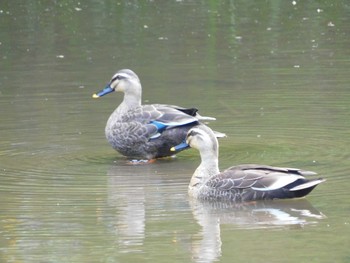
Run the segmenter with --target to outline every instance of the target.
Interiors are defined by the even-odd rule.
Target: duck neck
[[[207,180],[209,179],[213,176],[219,173],[218,158],[218,150],[211,151],[207,150],[209,151],[202,151],[200,152],[201,158],[201,162],[200,164],[191,178],[190,187],[198,187],[206,183]]]
[[[124,97],[122,102],[117,109],[119,113],[124,113],[131,109],[133,109],[141,106],[141,98],[142,94],[141,89],[141,85],[140,88],[135,90],[129,91],[127,91],[124,93]]]

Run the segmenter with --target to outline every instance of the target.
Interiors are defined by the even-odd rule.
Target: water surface
[[[52,3],[24,1],[3,1],[0,5],[0,118],[1,137],[0,146],[0,249],[2,262],[281,262],[348,262],[350,258],[349,184],[348,173],[350,169],[349,151],[350,109],[349,76],[350,60],[349,4],[345,1],[270,1],[71,1]],[[114,73],[121,68],[132,68],[143,82],[143,103],[164,103],[198,107],[202,115],[215,116],[217,121],[210,123],[211,127],[227,134],[227,138],[220,140],[220,165],[222,169],[241,163],[260,163],[314,170],[328,181],[315,189],[306,199],[258,203],[243,206],[199,203],[187,198],[187,187],[190,177],[199,163],[198,152],[191,150],[150,165],[132,166],[109,146],[104,137],[104,126],[109,115],[121,101],[121,94],[114,94],[92,101],[91,95],[102,88]]]

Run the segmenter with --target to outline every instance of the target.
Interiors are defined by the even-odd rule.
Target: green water
[[[350,51],[349,2],[345,1],[89,1],[1,1],[0,6],[0,240],[0,262],[309,262],[349,262],[350,231],[349,174],[350,97],[349,88]],[[211,127],[229,135],[220,141],[220,165],[222,169],[241,163],[258,163],[314,170],[328,181],[319,186],[304,200],[254,204],[247,207],[224,207],[220,204],[207,205],[191,202],[187,196],[187,186],[192,173],[199,163],[198,153],[193,149],[180,154],[174,159],[162,160],[150,165],[132,166],[108,145],[104,137],[104,127],[109,115],[121,101],[121,94],[112,94],[95,101],[90,96],[102,88],[116,71],[123,68],[130,68],[138,74],[143,84],[143,103],[166,103],[199,108],[202,115],[215,116],[217,121],[210,123]]]

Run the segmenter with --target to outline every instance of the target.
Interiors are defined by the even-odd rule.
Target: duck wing
[[[216,120],[216,118],[207,116],[202,116],[198,113],[198,109],[196,108],[186,108],[174,105],[162,104],[153,104],[157,107],[166,107],[175,109],[182,112],[186,114],[194,117],[198,119],[196,120],[207,121],[212,120]]]
[[[198,119],[195,117],[173,107],[169,107],[168,105],[154,104],[150,105],[144,105],[140,107],[133,109],[122,115],[114,128],[115,133],[122,132],[124,133],[126,137],[133,137],[129,140],[136,140],[135,136],[141,140],[145,140],[158,138],[164,130],[177,127],[184,126],[190,124],[194,124],[198,123]],[[128,138],[124,138],[125,141]]]
[[[155,126],[157,132],[150,133],[149,139],[153,139],[158,138],[164,130],[174,128],[191,124],[198,124],[198,119],[193,115],[195,110],[189,112],[190,114],[172,107],[165,105],[155,104],[157,105],[147,105],[143,106],[143,115],[144,120],[149,120],[144,124],[147,126],[152,126],[147,129],[152,131]]]
[[[314,179],[310,180],[305,178],[304,176],[317,174],[310,171],[306,171],[294,168],[286,168],[252,164],[247,165],[240,165],[231,167],[208,180],[206,186],[219,191],[234,192],[237,197],[238,192],[242,195],[242,199],[251,199],[249,200],[266,199],[283,198],[300,197],[307,194],[317,185],[326,180],[320,179]]]
[[[188,111],[179,110],[178,108],[171,107],[170,105],[166,105],[156,104],[154,105],[146,105],[143,107],[145,112],[146,111],[147,111],[155,113],[154,117],[151,121],[162,123],[168,127],[171,126],[180,126],[195,122],[199,122],[195,115],[194,111],[196,111],[196,109],[188,109]]]

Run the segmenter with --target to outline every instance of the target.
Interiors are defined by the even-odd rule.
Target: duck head
[[[190,129],[187,134],[186,138],[184,142],[171,148],[172,151],[178,151],[189,147],[197,149],[200,153],[210,152],[216,155],[217,155],[218,151],[218,144],[217,137],[225,137],[225,134],[220,133],[216,133],[209,128],[208,126],[204,125],[199,125]]]
[[[120,70],[112,77],[110,81],[104,89],[92,95],[93,98],[98,98],[108,94],[115,91],[120,92],[124,92],[124,93],[132,96],[141,97],[141,85],[140,81],[138,77],[132,70],[128,69],[124,69]]]

